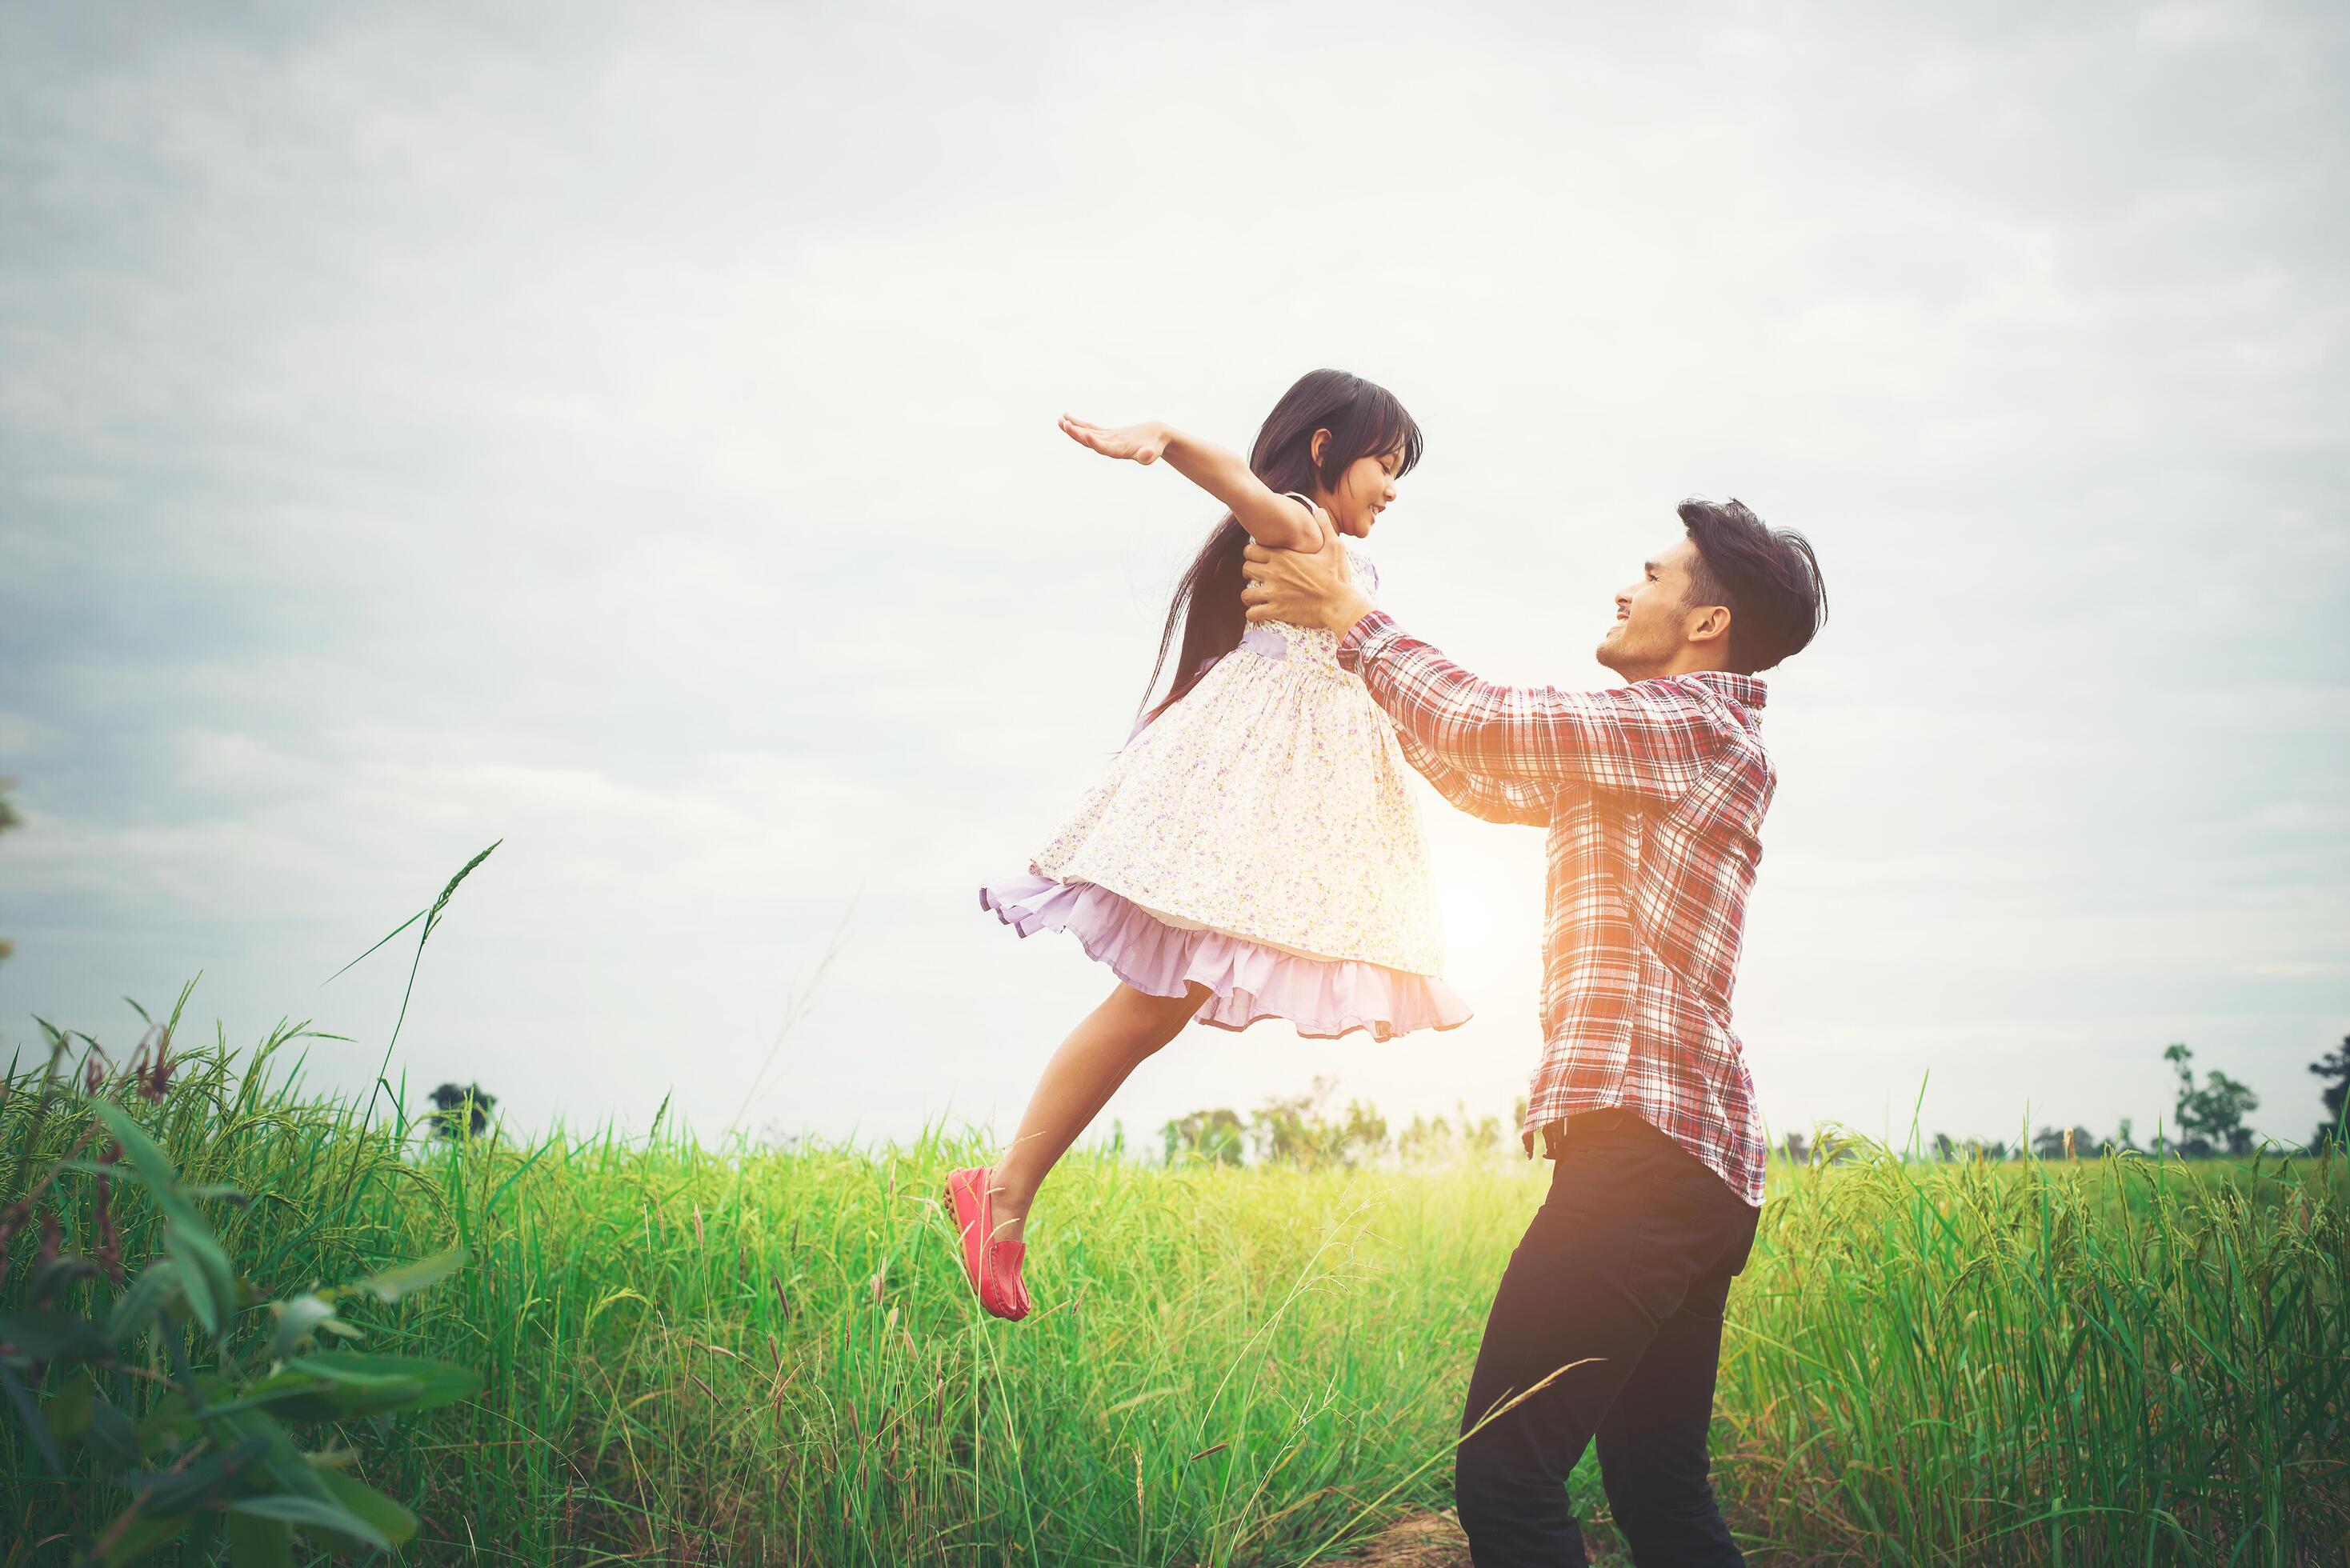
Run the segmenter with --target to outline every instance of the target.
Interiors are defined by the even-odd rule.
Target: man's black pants
[[[1727,1288],[1750,1254],[1758,1215],[1711,1169],[1632,1112],[1606,1109],[1576,1114],[1565,1122],[1547,1198],[1509,1261],[1490,1314],[1461,1423],[1464,1434],[1489,1411],[1570,1362],[1583,1362],[1462,1443],[1456,1455],[1456,1503],[1478,1568],[1583,1568],[1588,1558],[1564,1484],[1594,1436],[1614,1521],[1641,1567],[1743,1563],[1720,1515],[1709,1480],[1708,1437]]]

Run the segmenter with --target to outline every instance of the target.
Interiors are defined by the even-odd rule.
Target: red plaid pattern
[[[1776,778],[1757,731],[1766,686],[1754,676],[1706,671],[1594,692],[1498,686],[1475,678],[1375,610],[1352,628],[1337,652],[1396,722],[1406,755],[1457,806],[1490,820],[1547,826],[1547,908],[1542,1013],[1546,1048],[1532,1078],[1522,1137],[1531,1156],[1536,1132],[1576,1111],[1625,1106],[1673,1137],[1750,1204],[1761,1204],[1767,1155],[1751,1080],[1730,1015],[1744,909],[1761,854],[1758,834]]]

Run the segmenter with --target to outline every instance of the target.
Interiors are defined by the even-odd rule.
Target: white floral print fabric
[[[1205,927],[1312,958],[1359,961],[1430,976],[1440,972],[1442,951],[1421,827],[1395,730],[1357,677],[1336,663],[1337,636],[1325,629],[1265,621],[1213,667],[1182,700],[1135,734],[1073,815],[1032,857],[1032,871],[1061,882],[1093,882],[1174,925]],[[1376,569],[1347,545],[1353,574],[1367,594],[1376,594]]]

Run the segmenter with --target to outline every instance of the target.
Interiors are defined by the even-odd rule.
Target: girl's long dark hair
[[[1363,457],[1402,452],[1399,477],[1418,463],[1423,451],[1422,432],[1398,400],[1382,387],[1344,371],[1320,369],[1305,374],[1284,393],[1260,428],[1248,462],[1255,475],[1277,493],[1330,489],[1351,463]],[[1153,719],[1184,697],[1201,677],[1202,664],[1236,648],[1244,631],[1243,555],[1251,536],[1229,512],[1215,525],[1201,549],[1177,584],[1144,701],[1157,686],[1180,624],[1181,639],[1169,694],[1148,711]],[[1331,432],[1317,466],[1310,451],[1313,434],[1325,428]]]

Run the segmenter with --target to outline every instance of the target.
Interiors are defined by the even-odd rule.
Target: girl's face
[[[1343,469],[1332,489],[1316,488],[1316,500],[1331,516],[1336,528],[1342,534],[1358,538],[1367,537],[1380,513],[1396,500],[1398,477],[1405,454],[1399,447],[1384,454],[1358,458]],[[1317,432],[1316,441],[1327,438],[1321,432]]]

